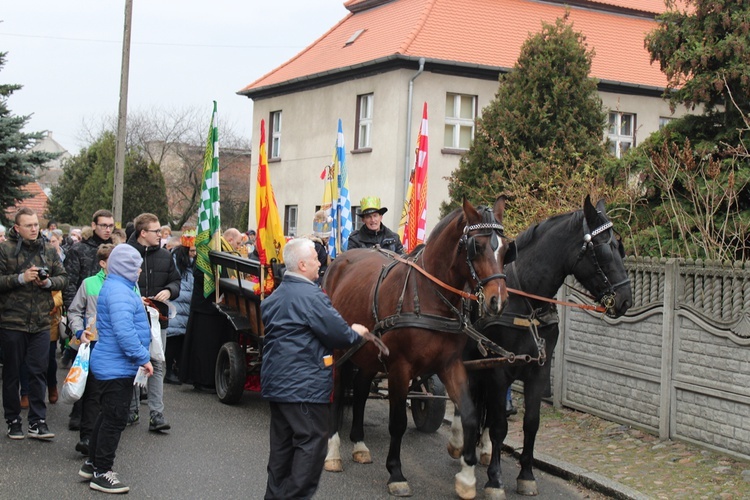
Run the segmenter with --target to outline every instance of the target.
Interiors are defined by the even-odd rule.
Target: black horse
[[[500,450],[508,431],[505,393],[514,380],[523,380],[525,410],[523,423],[524,445],[520,460],[521,470],[517,480],[517,493],[535,496],[538,492],[532,469],[534,445],[540,422],[540,408],[543,395],[548,389],[550,377],[550,360],[558,339],[558,319],[555,306],[548,302],[512,293],[500,319],[480,320],[474,324],[483,334],[519,358],[513,363],[502,363],[490,368],[471,369],[472,360],[485,360],[474,345],[467,345],[464,357],[478,414],[484,417],[484,438],[489,434],[492,455],[480,442],[480,453],[485,464],[489,455],[488,480],[485,486],[485,498],[504,499],[505,495],[500,468]],[[571,273],[606,310],[608,317],[620,317],[632,304],[630,282],[623,263],[624,249],[606,214],[603,199],[594,208],[588,195],[581,210],[553,217],[529,228],[516,239],[517,257],[514,263],[505,267],[508,288],[552,299]],[[456,458],[462,442],[460,415],[454,421],[448,450]],[[473,361],[481,367],[482,361]]]

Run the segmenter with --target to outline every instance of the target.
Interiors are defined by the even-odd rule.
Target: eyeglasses
[[[152,232],[156,234],[160,234],[161,233],[161,229],[153,229],[151,230],[145,229],[142,231],[151,232]]]
[[[113,224],[96,224],[97,227],[104,229],[109,229],[111,230],[115,228],[115,225]]]

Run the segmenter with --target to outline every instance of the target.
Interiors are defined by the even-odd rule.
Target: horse
[[[507,434],[506,395],[508,387],[516,380],[523,381],[525,410],[523,423],[524,445],[520,460],[521,469],[517,479],[517,492],[524,495],[538,495],[538,490],[532,469],[534,445],[540,422],[540,408],[543,395],[548,390],[550,378],[550,359],[557,342],[559,333],[556,307],[542,298],[552,299],[568,275],[573,275],[603,307],[608,316],[614,318],[623,315],[632,304],[630,281],[623,263],[624,248],[605,211],[604,201],[600,200],[594,208],[588,195],[581,210],[552,217],[527,229],[516,238],[517,259],[506,268],[508,287],[512,287],[509,301],[501,316],[477,321],[474,326],[490,339],[508,350],[508,361],[486,369],[486,360],[474,361],[481,369],[471,370],[472,361],[481,358],[475,346],[467,344],[464,357],[478,414],[484,417],[479,445],[482,464],[489,462],[485,498],[505,499],[500,467],[500,449]],[[461,413],[454,418],[448,448],[449,453],[456,459],[467,442],[477,443],[478,433],[467,440],[461,433]],[[487,439],[488,434],[491,441],[491,452]],[[514,293],[514,287],[523,292]]]
[[[406,401],[412,379],[425,374],[437,374],[454,403],[464,411],[468,435],[476,433],[476,418],[461,357],[467,338],[463,333],[467,324],[462,312],[462,297],[475,300],[481,314],[499,315],[508,297],[503,270],[504,257],[514,254],[514,245],[504,237],[501,223],[506,199],[500,196],[491,210],[483,207],[475,208],[467,201],[437,224],[424,245],[417,248],[405,258],[380,249],[354,249],[347,251],[333,261],[325,274],[323,286],[334,306],[348,323],[359,323],[380,334],[390,353],[387,358],[381,356],[371,343],[363,344],[358,350],[335,354],[337,368],[347,356],[359,369],[354,382],[353,422],[350,438],[354,444],[354,462],[371,463],[370,453],[364,443],[363,416],[371,382],[379,372],[386,372],[388,383],[390,444],[386,465],[389,472],[388,491],[392,496],[411,496],[411,489],[402,472],[400,453],[402,439],[407,426]],[[326,471],[342,471],[338,432],[340,422],[343,387],[340,374],[336,373],[334,379],[334,399]],[[456,488],[462,498],[474,498],[476,486],[474,467],[477,461],[474,446],[467,446],[462,460],[464,471],[456,478]],[[474,293],[463,291],[469,285]]]

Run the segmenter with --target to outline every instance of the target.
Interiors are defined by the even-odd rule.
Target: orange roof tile
[[[22,200],[13,207],[6,209],[6,216],[11,219],[12,219],[18,209],[22,207],[28,207],[35,211],[39,219],[43,219],[47,210],[48,198],[40,185],[36,182],[32,182],[22,187],[21,190],[30,193],[31,196]]]
[[[592,67],[592,76],[602,80],[662,88],[666,86],[666,78],[659,69],[658,64],[650,64],[650,57],[644,46],[644,36],[656,27],[655,20],[641,16],[632,16],[596,10],[591,7],[581,8],[531,0],[394,0],[374,7],[350,13],[317,40],[293,58],[241,90],[241,94],[299,79],[339,71],[351,67],[389,58],[426,58],[428,62],[449,62],[499,68],[511,68],[517,59],[523,42],[532,34],[540,31],[542,21],[552,23],[569,9],[573,28],[586,36],[587,47],[596,49]],[[587,2],[654,11],[661,0],[595,0]],[[344,5],[348,8],[361,7],[369,0],[350,0]],[[347,46],[346,42],[357,30],[365,30],[354,42]]]

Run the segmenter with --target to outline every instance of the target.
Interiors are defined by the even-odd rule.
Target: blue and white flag
[[[332,224],[332,231],[329,240],[329,254],[331,258],[334,258],[340,253],[347,250],[348,239],[353,227],[352,221],[351,206],[349,195],[348,178],[345,161],[345,146],[341,118],[338,121],[338,130],[336,144],[333,161],[333,167],[337,180],[337,184],[338,194],[336,203],[332,204],[331,210]]]

